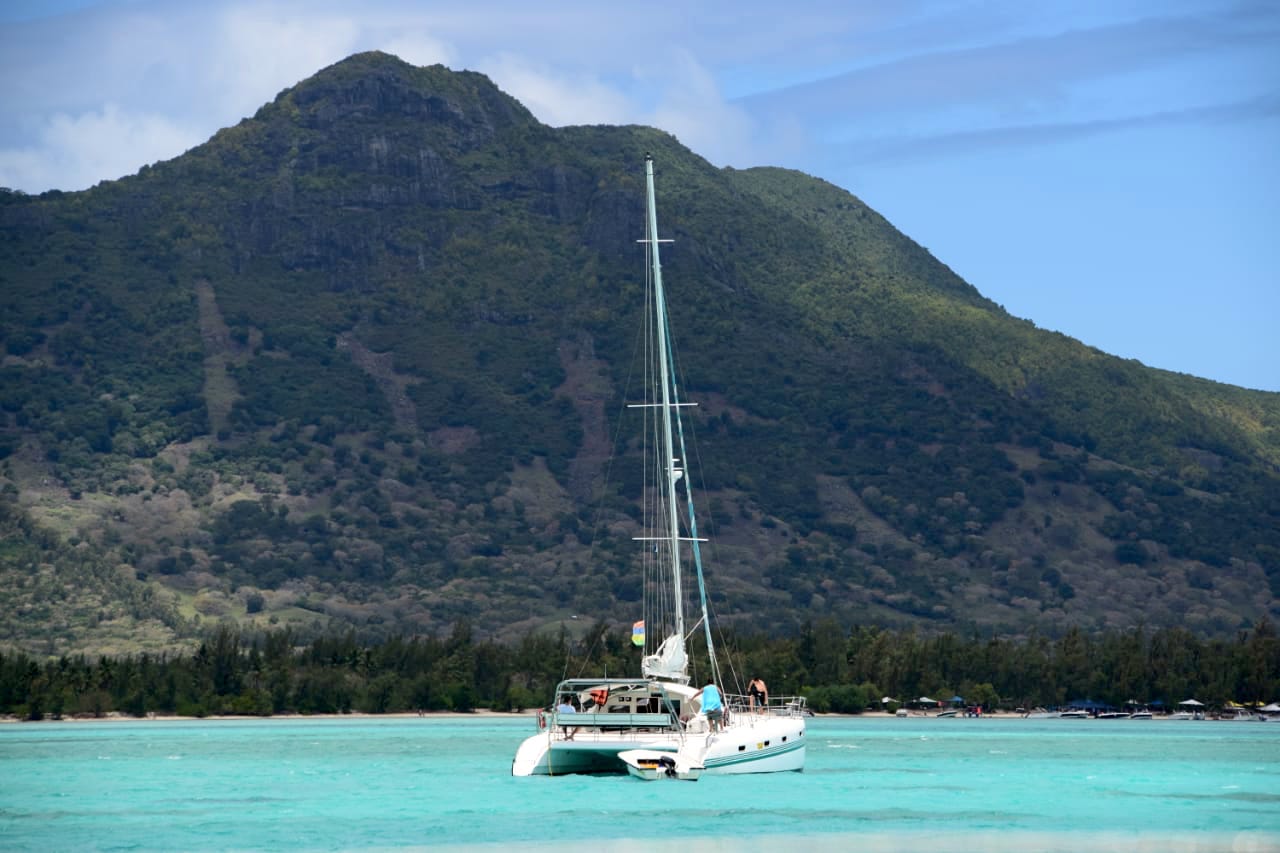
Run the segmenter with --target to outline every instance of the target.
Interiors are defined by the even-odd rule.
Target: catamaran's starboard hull
[[[706,775],[782,772],[803,770],[805,759],[805,722],[800,717],[756,716],[744,715],[725,731],[709,736],[703,758]]]
[[[762,716],[730,726],[728,730],[711,735],[660,733],[641,738],[633,734],[622,737],[579,735],[575,740],[566,740],[556,734],[544,732],[529,737],[518,748],[512,767],[512,776],[559,775],[591,773],[620,774],[627,772],[626,764],[617,753],[640,748],[675,753],[680,751],[697,757],[705,768],[704,775],[782,772],[803,770],[805,759],[805,724],[801,718]]]

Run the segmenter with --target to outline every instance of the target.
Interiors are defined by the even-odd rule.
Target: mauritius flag
[[[645,625],[643,620],[634,623],[632,629],[632,641],[635,646],[643,646],[645,642]]]

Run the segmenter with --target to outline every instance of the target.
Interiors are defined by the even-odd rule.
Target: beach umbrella
[[[1190,706],[1203,707],[1204,703],[1200,702],[1193,698],[1179,702],[1178,704],[1184,706]]]

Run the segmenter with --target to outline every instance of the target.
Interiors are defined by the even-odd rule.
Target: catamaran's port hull
[[[640,748],[675,753],[682,750],[705,767],[704,775],[800,771],[804,768],[805,754],[804,722],[801,718],[763,717],[714,735],[665,733],[592,736],[582,732],[573,740],[566,740],[558,734],[545,732],[528,737],[518,749],[512,767],[513,776],[585,774],[625,774],[628,769],[617,753]]]

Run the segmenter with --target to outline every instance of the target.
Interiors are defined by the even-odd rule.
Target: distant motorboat
[[[1234,716],[1227,717],[1225,716],[1218,718],[1222,720],[1235,721],[1264,722],[1268,720],[1268,716],[1242,709],[1235,712]]]

